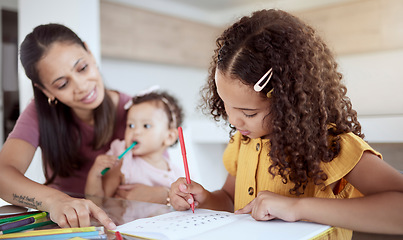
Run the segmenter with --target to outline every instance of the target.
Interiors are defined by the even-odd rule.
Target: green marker
[[[118,156],[118,160],[119,160],[129,151],[137,144],[137,142],[133,142],[122,154]],[[111,170],[109,169],[111,168],[106,168],[100,173],[103,175],[105,175],[107,171]]]

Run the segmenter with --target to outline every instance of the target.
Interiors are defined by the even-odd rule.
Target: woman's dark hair
[[[181,106],[176,98],[165,91],[161,91],[155,92],[154,91],[143,95],[135,96],[132,98],[132,102],[134,105],[139,104],[145,102],[155,102],[161,105],[165,112],[168,118],[168,128],[177,128],[183,124],[184,115],[183,110]],[[179,141],[177,140],[173,145],[174,145]]]
[[[77,123],[74,120],[71,108],[60,102],[53,104],[48,103],[48,97],[40,90],[45,88],[39,77],[37,66],[38,63],[51,47],[55,43],[67,43],[76,44],[82,47],[87,51],[86,47],[82,40],[70,29],[65,26],[58,24],[38,25],[33,31],[26,36],[20,47],[20,60],[27,76],[32,82],[33,89],[38,118],[40,135],[39,144],[42,151],[44,168],[45,170],[46,184],[52,183],[56,176],[67,177],[73,175],[75,170],[80,169],[86,160],[78,154],[81,136]],[[113,134],[115,123],[115,107],[110,97],[106,93],[103,102],[93,111],[94,119],[94,134],[93,149],[99,149],[109,141]],[[52,172],[51,177],[48,171],[48,166]]]
[[[308,182],[312,181],[316,184],[321,184],[327,179],[327,175],[320,168],[321,162],[331,162],[341,150],[339,134],[351,132],[363,138],[361,131],[361,126],[357,119],[357,113],[353,110],[350,100],[346,95],[347,89],[342,83],[342,74],[337,71],[337,64],[331,52],[314,30],[299,19],[283,11],[271,9],[254,12],[250,17],[244,17],[225,30],[216,41],[217,46],[209,71],[208,81],[202,92],[204,102],[201,106],[209,112],[217,122],[221,118],[227,120],[224,104],[217,93],[217,87],[215,83],[215,71],[219,71],[241,81],[252,88],[259,79],[272,67],[273,75],[269,83],[261,92],[261,97],[271,102],[269,112],[270,120],[265,123],[268,129],[272,129],[269,155],[273,163],[268,170],[273,176],[280,175],[285,183],[289,181],[295,184],[290,193],[296,195],[302,195]],[[273,89],[272,96],[269,100],[265,94]],[[232,127],[232,133],[236,130]]]

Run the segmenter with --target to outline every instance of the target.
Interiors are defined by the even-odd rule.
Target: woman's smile
[[[82,103],[89,104],[93,102],[97,99],[97,92],[95,87],[93,90],[84,97],[81,100]]]

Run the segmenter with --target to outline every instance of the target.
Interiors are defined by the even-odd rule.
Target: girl
[[[125,106],[128,112],[124,140],[114,140],[111,145],[111,149],[104,155],[98,156],[88,175],[85,194],[109,197],[116,196],[119,185],[136,184],[140,183],[149,186],[153,186],[161,188],[166,191],[153,191],[152,189],[143,191],[139,196],[134,196],[136,201],[141,197],[143,201],[148,201],[167,204],[168,190],[172,182],[182,175],[182,171],[177,167],[171,163],[166,153],[167,148],[175,144],[178,138],[178,133],[177,128],[182,124],[183,112],[176,99],[172,96],[165,92],[150,92],[133,97]],[[115,166],[117,156],[124,152],[133,142],[137,143],[130,152],[124,155],[121,161]],[[111,168],[103,177],[101,172],[106,168]],[[154,201],[148,197],[159,193],[159,197],[154,196]]]
[[[172,206],[179,211],[189,209],[191,202],[202,208],[250,213],[257,220],[267,220],[278,218],[287,221],[307,220],[337,227],[330,237],[341,239],[351,239],[352,231],[347,229],[370,232],[402,234],[403,210],[403,175],[381,160],[381,155],[370,147],[363,139],[360,123],[349,99],[346,95],[346,88],[341,82],[342,76],[337,70],[337,64],[328,48],[312,29],[297,18],[281,10],[264,10],[253,13],[250,17],[244,17],[227,29],[216,41],[217,45],[204,95],[205,105],[216,121],[222,118],[230,123],[233,135],[223,155],[224,164],[229,173],[225,183],[221,190],[210,192],[197,183],[187,184],[182,177],[172,184],[170,195]]]

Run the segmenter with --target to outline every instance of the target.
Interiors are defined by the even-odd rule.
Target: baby
[[[176,99],[166,92],[149,91],[149,92],[134,96],[124,107],[128,110],[125,134],[125,139],[121,140],[117,139],[112,142],[110,149],[106,154],[98,156],[89,172],[85,189],[85,193],[90,195],[111,197],[115,195],[120,185],[126,185],[141,184],[153,187],[164,187],[166,192],[160,201],[152,201],[163,203],[166,201],[167,194],[171,184],[179,177],[183,175],[183,171],[171,163],[167,152],[167,148],[177,143],[178,139],[178,132],[177,128],[182,124],[183,112]],[[135,142],[136,143],[134,147],[123,156],[120,161],[116,158]],[[105,175],[101,174],[106,168],[111,168]],[[145,188],[152,191],[162,188]],[[153,194],[144,192],[141,194]]]

